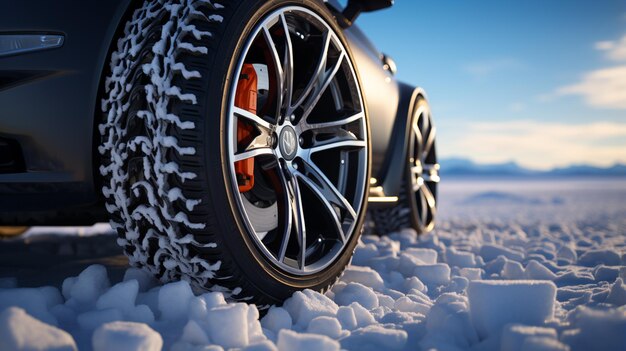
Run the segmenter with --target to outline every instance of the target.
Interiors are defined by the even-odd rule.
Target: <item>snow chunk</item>
[[[106,309],[104,310],[94,310],[83,313],[77,316],[77,320],[80,327],[84,330],[88,331],[93,330],[103,324],[116,321],[119,321],[123,319],[122,313],[117,309]]]
[[[351,335],[342,340],[342,347],[351,350],[361,350],[365,351],[370,350],[399,350],[403,349],[407,342],[408,334],[403,330],[388,329],[378,325],[372,325],[367,327],[359,329],[351,333]]]
[[[236,348],[246,346],[249,342],[248,321],[247,319],[249,306],[244,303],[235,303],[214,308],[208,311],[206,320],[208,327],[209,336],[212,341],[226,348]]]
[[[302,351],[313,351],[326,350],[331,351],[340,349],[340,346],[338,342],[326,336],[310,334],[298,333],[290,330],[282,329],[278,335],[278,340],[277,345],[279,351],[291,351],[295,350]]]
[[[357,302],[353,302],[349,307],[354,311],[355,320],[356,320],[357,327],[364,327],[376,323],[374,318],[371,313]]]
[[[337,319],[341,324],[343,329],[352,330],[356,329],[357,323],[356,317],[353,309],[347,306],[343,306],[338,308],[337,315]]]
[[[583,266],[590,267],[594,267],[597,265],[603,264],[607,266],[619,266],[621,261],[619,253],[612,250],[605,249],[603,250],[590,250],[581,255],[578,261],[578,264]]]
[[[373,290],[361,284],[357,283],[349,283],[335,295],[334,299],[337,304],[345,306],[349,305],[353,302],[357,302],[365,308],[370,310],[378,307],[379,303],[378,298]]]
[[[587,351],[622,350],[626,344],[626,314],[624,309],[598,310],[593,309],[583,306],[578,306],[568,317],[571,325],[574,329],[565,331],[561,339],[564,342],[572,346],[573,351],[583,350]]]
[[[342,330],[340,322],[335,318],[325,316],[321,316],[313,319],[310,323],[307,329],[308,333],[325,335],[331,338],[335,339],[339,339],[342,335]]]
[[[418,266],[414,268],[413,274],[419,278],[422,282],[429,286],[434,286],[443,285],[447,284],[450,280],[450,268],[447,264],[439,263],[440,264],[424,265]]]
[[[205,332],[195,320],[189,320],[183,329],[182,334],[180,341],[187,342],[193,345],[205,345],[210,343],[208,336]]]
[[[526,279],[541,280],[553,280],[557,278],[556,274],[555,274],[550,270],[536,260],[532,260],[528,262],[528,263],[525,269],[525,275]]]
[[[604,302],[610,303],[617,306],[622,306],[626,304],[626,285],[624,285],[622,278],[618,278],[612,286],[610,290],[609,294]]]
[[[545,321],[554,318],[554,304],[556,296],[556,287],[552,282],[544,281],[483,281],[471,281],[467,291],[470,307],[471,319],[479,335],[483,339],[490,335],[496,335],[504,325],[510,323],[520,323],[530,325],[543,325]]]
[[[44,350],[67,351],[73,351],[77,350],[76,343],[70,334],[62,330],[42,322],[27,314],[25,310],[17,307],[11,307],[4,310],[0,315],[0,350]]]
[[[483,270],[480,268],[463,268],[459,269],[459,275],[466,278],[470,281],[475,280],[481,280],[482,278]]]
[[[263,340],[263,341],[251,344],[241,350],[245,351],[275,351],[278,349],[277,348],[271,341],[267,340]]]
[[[485,244],[480,248],[479,254],[485,262],[491,261],[495,259],[499,256],[503,256],[511,260],[518,261],[522,261],[524,257],[523,253],[495,244]]]
[[[379,291],[384,289],[384,282],[379,273],[368,267],[353,266],[349,266],[344,272],[341,280],[347,283],[353,282],[362,284],[370,287],[374,289]]]
[[[291,298],[287,299],[283,304],[283,308],[288,311],[295,323],[304,328],[309,324],[312,319],[318,316],[329,316],[333,317],[336,315],[338,308],[337,304],[329,298],[315,291],[307,289],[303,291],[299,291],[293,294]]]
[[[403,312],[410,312],[426,314],[430,310],[430,306],[422,303],[416,302],[406,296],[403,296],[396,300],[394,304],[394,309]]]
[[[95,331],[92,338],[93,351],[107,351],[111,350],[122,351],[160,351],[163,346],[163,340],[160,334],[155,331],[145,324],[130,322],[120,322],[105,323]]]
[[[110,284],[106,269],[103,265],[95,264],[88,267],[80,273],[77,277],[67,278],[63,283],[63,295],[68,299],[72,299],[83,305],[90,306],[94,304],[100,295],[106,291],[110,286]]]
[[[577,262],[578,258],[575,250],[567,246],[562,246],[557,252],[557,258],[562,261],[567,263],[570,264]]]
[[[227,304],[225,300],[224,296],[222,292],[210,292],[202,295],[201,296],[204,301],[205,301],[206,305],[207,308],[210,309],[215,307],[222,306]]]
[[[170,283],[163,286],[159,289],[158,296],[158,307],[161,314],[161,319],[166,320],[176,320],[184,318],[188,309],[189,302],[194,295],[188,282],[184,281],[180,281],[178,282]]]
[[[261,325],[266,329],[270,330],[276,334],[278,334],[281,329],[290,329],[292,325],[292,319],[288,312],[282,307],[278,307],[272,306],[266,314],[261,321]]]
[[[133,311],[139,288],[139,284],[137,280],[129,280],[116,284],[98,298],[95,306],[99,309],[117,308],[126,315],[129,315]]]
[[[444,334],[447,343],[463,349],[469,348],[469,346],[478,342],[478,336],[473,326],[468,308],[468,302],[467,297],[452,293],[447,293],[439,296],[430,310],[427,315],[426,322],[427,335],[421,343],[422,349],[428,349]]]
[[[557,340],[557,334],[555,329],[549,328],[528,326],[516,324],[512,324],[504,327],[501,339],[501,345],[500,349],[503,351],[521,351],[526,339],[530,337],[536,337],[549,338],[553,340]]]
[[[428,265],[437,263],[437,259],[438,255],[436,250],[425,248],[418,248],[410,247],[402,252],[413,257],[417,259],[420,263]]]
[[[30,315],[48,324],[57,325],[57,319],[48,311],[56,301],[61,300],[58,290],[55,288],[50,289],[34,288],[18,288],[16,289],[0,290],[0,310],[13,306],[22,308]]]
[[[139,291],[142,292],[146,291],[153,287],[157,285],[157,280],[148,272],[141,269],[132,267],[127,269],[124,274],[123,281],[136,280],[138,283]]]
[[[516,261],[506,260],[502,268],[500,275],[502,278],[514,280],[521,279],[525,279],[525,272],[524,268],[521,263]]]
[[[467,268],[476,267],[476,262],[474,254],[470,252],[462,251],[458,251],[454,247],[448,248],[445,253],[445,260],[449,266],[454,267]]]

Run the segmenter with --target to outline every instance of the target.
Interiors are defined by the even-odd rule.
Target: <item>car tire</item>
[[[413,105],[407,150],[406,166],[397,205],[393,207],[374,209],[370,211],[374,225],[374,232],[379,235],[383,235],[398,231],[404,228],[414,228],[418,234],[427,233],[434,228],[437,209],[437,187],[439,180],[439,167],[437,160],[435,141],[436,130],[433,123],[428,102],[422,95],[418,95]]]
[[[186,279],[197,290],[211,289],[224,292],[227,298],[252,302],[264,308],[283,301],[295,291],[308,288],[323,291],[333,284],[349,263],[360,234],[364,218],[370,167],[369,127],[360,90],[358,75],[342,32],[325,6],[312,1],[272,0],[246,0],[223,3],[209,1],[161,0],[144,2],[129,19],[111,57],[110,72],[105,81],[102,107],[104,122],[100,125],[103,191],[112,225],[131,265],[143,268],[164,282]],[[264,106],[275,104],[275,119],[261,118],[237,106],[242,67],[254,59],[265,60],[270,88]],[[267,144],[259,155],[253,151],[255,188],[265,186],[257,193],[242,189],[238,164],[246,154],[240,151],[239,120],[251,123],[258,139]],[[320,30],[332,38],[330,46],[322,46],[319,62],[324,62],[322,70],[303,87],[299,79],[306,81],[296,68],[304,48],[312,48]],[[314,120],[315,110],[333,111],[331,102],[339,95],[343,113],[359,110],[353,119]],[[337,164],[314,166],[313,148],[320,154],[327,152],[339,153]],[[300,129],[304,126],[327,126],[337,138],[318,140],[319,132]],[[258,221],[275,223],[276,227],[261,235],[257,231]],[[297,109],[291,105],[298,93],[307,100]],[[264,45],[258,40],[264,40],[269,54],[264,56],[255,51]],[[327,64],[335,64],[336,72],[328,76]],[[274,218],[265,214],[275,208]]]

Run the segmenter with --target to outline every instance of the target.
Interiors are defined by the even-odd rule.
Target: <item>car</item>
[[[396,65],[389,55],[381,54],[354,22],[360,13],[391,7],[392,0],[350,0],[345,7],[335,1],[307,0],[204,0],[14,1],[0,0],[3,10],[0,14],[0,220],[6,233],[18,233],[33,225],[87,225],[108,220],[130,264],[148,271],[164,282],[185,279],[198,289],[218,289],[231,298],[268,306],[280,302],[302,288],[324,291],[336,281],[350,261],[369,212],[377,232],[381,234],[412,226],[419,234],[433,229],[439,176],[435,145],[435,130],[424,90],[395,79]]]

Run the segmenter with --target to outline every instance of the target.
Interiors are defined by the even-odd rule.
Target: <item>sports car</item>
[[[279,303],[299,289],[325,290],[336,281],[350,261],[369,212],[376,233],[383,234],[412,226],[419,234],[433,229],[439,176],[435,145],[435,130],[424,90],[395,79],[396,65],[390,56],[380,53],[354,22],[360,13],[388,8],[393,0],[349,0],[344,7],[334,0],[94,0],[20,1],[0,0],[0,216],[1,232],[14,234],[31,225],[86,225],[109,220],[131,265],[147,270],[162,281],[186,279],[199,289],[218,289],[234,299],[245,299],[263,306]]]

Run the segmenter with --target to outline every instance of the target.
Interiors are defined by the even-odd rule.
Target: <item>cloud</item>
[[[574,95],[578,95],[582,96],[588,105],[599,108],[622,109],[626,109],[626,65],[612,67],[593,71],[583,76],[581,82],[571,85],[559,88],[556,93],[557,96]]]
[[[513,121],[477,122],[455,127],[463,133],[446,134],[445,128],[438,128],[441,133],[438,144],[442,157],[455,156],[469,157],[479,162],[487,163],[504,162],[513,160],[527,167],[543,169],[582,163],[603,166],[608,166],[618,162],[626,163],[626,123],[616,122],[596,122],[584,124],[572,124],[526,120]]]
[[[524,66],[520,61],[512,58],[504,58],[502,59],[497,59],[478,62],[471,63],[464,66],[463,68],[466,73],[468,73],[476,78],[484,78],[503,71],[518,69]]]
[[[605,51],[607,58],[608,58],[614,61],[626,61],[626,34],[620,40],[612,41],[600,41],[595,44],[595,48],[600,51]]]
[[[626,65],[620,65],[596,70],[586,73],[578,83],[558,88],[553,96],[564,96],[575,95],[582,96],[586,103],[592,107],[614,109],[626,109]],[[626,61],[626,34],[620,40],[612,41],[602,41],[595,44],[596,49],[604,52],[607,58],[614,61]]]

